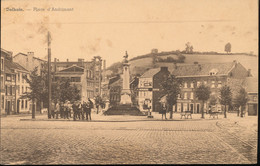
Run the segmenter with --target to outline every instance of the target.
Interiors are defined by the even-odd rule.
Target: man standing
[[[84,119],[85,114],[84,116],[85,113],[86,115],[86,120],[88,120],[88,112],[87,103],[84,101],[82,105],[83,112],[82,110],[83,114],[82,115],[83,117],[83,121]]]
[[[72,106],[73,112],[73,120],[76,121],[77,115],[77,111],[78,107],[76,101],[74,101]]]
[[[69,111],[68,102],[66,99],[64,106],[64,119],[67,119],[65,118],[69,119]]]
[[[88,97],[88,105],[87,103],[88,107],[88,114],[90,121],[91,119],[91,111],[93,107],[93,103]]]
[[[58,119],[58,115],[60,111],[60,107],[59,100],[56,104],[55,111],[56,119]]]
[[[161,112],[160,113],[162,114],[162,118],[163,120],[163,115],[165,115],[165,119],[167,120],[166,116],[166,112],[167,108],[166,109],[166,104],[167,103],[163,102],[161,104]]]

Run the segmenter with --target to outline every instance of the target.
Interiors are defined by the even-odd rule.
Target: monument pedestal
[[[104,111],[104,115],[135,115],[137,116],[144,115],[137,107],[132,105],[131,95],[130,86],[130,72],[129,67],[130,65],[127,60],[128,56],[126,51],[126,56],[124,56],[125,58],[123,65],[123,74],[122,79],[123,77],[123,83],[122,87],[120,104],[112,107],[110,108],[105,112]]]

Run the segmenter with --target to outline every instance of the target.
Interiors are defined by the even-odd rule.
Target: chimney
[[[34,52],[27,52],[27,60],[29,67],[28,65],[29,69],[29,70],[33,70],[33,62]]]
[[[69,59],[67,59],[67,62],[69,62]]]
[[[251,69],[248,69],[248,77],[252,76],[251,75]]]

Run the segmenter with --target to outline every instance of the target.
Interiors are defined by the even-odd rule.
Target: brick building
[[[183,84],[181,87],[181,92],[178,97],[177,104],[172,108],[176,112],[181,112],[186,110],[190,110],[194,113],[200,113],[202,108],[201,109],[202,101],[197,100],[195,92],[195,88],[202,84],[209,86],[211,91],[211,95],[215,95],[218,98],[220,94],[219,93],[220,88],[224,85],[230,86],[234,96],[240,88],[238,87],[242,85],[246,77],[251,76],[250,71],[244,68],[239,62],[233,61],[234,62],[226,63],[198,64],[175,66],[174,70],[173,70],[172,74],[176,76],[176,78],[181,80]],[[208,110],[209,103],[208,102],[204,104],[204,108]]]
[[[5,114],[14,114],[24,112],[29,112],[32,110],[31,101],[28,101],[30,100],[21,96],[28,91],[29,91],[29,85],[24,78],[29,76],[29,71],[17,63],[16,64],[13,60],[12,53],[1,49],[1,57],[3,57],[4,61],[4,78],[4,88],[5,92],[2,98],[4,102],[4,106],[2,106]],[[2,96],[2,92],[1,90],[1,94]]]
[[[5,110],[5,72],[4,68],[5,64],[4,61],[5,63],[5,55],[3,54],[11,54],[8,51],[4,50],[1,47],[1,62],[0,66],[1,64],[0,68],[1,72],[0,73],[1,75],[0,80],[1,78],[0,82],[1,86],[0,87],[0,92],[1,90],[0,95],[1,95],[0,100],[0,110],[1,110],[0,114],[1,114],[5,111],[2,110]]]
[[[102,65],[102,61],[101,57],[94,57],[92,61],[84,61],[84,59],[78,59],[78,61],[69,61],[67,58],[67,61],[59,61],[59,60],[55,58],[53,63],[52,61],[51,65],[52,67],[52,72],[56,73],[55,74],[55,77],[63,77],[72,78],[76,77],[76,79],[80,80],[80,81],[76,83],[75,80],[71,80],[77,85],[81,91],[81,94],[83,98],[94,98],[94,96],[100,95],[101,91],[101,83]]]
[[[17,54],[13,57],[13,61],[20,64],[22,67],[31,72],[33,71],[35,67],[38,67],[38,70],[37,72],[40,76],[42,69],[43,71],[46,64],[47,66],[47,61],[45,60],[43,60],[39,58],[35,57],[34,52],[28,52],[27,54],[23,53],[19,53]]]
[[[156,68],[150,69],[147,71],[141,76],[140,75],[138,86],[138,101],[139,109],[142,111],[148,111],[143,109],[143,105],[145,100],[148,99],[152,101],[152,111],[157,112],[158,112],[160,108],[159,99],[163,94],[162,93],[161,85],[160,85],[162,81],[166,79],[170,73],[167,67],[162,67],[160,68]]]
[[[248,94],[248,99],[249,99],[247,104],[246,109],[248,113],[249,116],[254,116],[258,115],[258,79],[254,77],[249,77],[247,78],[246,79],[245,84],[246,90]]]
[[[121,77],[119,76],[121,75],[116,75],[118,76],[115,76],[109,79],[108,87],[109,91],[109,101],[111,106],[118,105],[120,103],[121,99],[121,93],[123,81]]]

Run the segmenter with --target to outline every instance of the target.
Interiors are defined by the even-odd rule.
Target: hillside
[[[230,55],[225,54],[215,53],[216,54],[211,53],[207,54],[203,53],[203,54],[199,53],[201,54],[181,54],[185,56],[184,63],[182,64],[193,64],[194,62],[205,63],[214,63],[233,62],[231,61],[236,60],[239,62],[247,69],[251,69],[252,73],[253,76],[258,77],[258,57],[256,56],[251,56],[247,54],[238,53],[236,54],[228,54]],[[130,65],[130,69],[131,75],[141,74],[150,68],[158,67],[163,66],[167,66],[170,68],[174,66],[173,62],[168,63],[162,62],[157,62],[153,63],[155,54],[151,53],[149,54],[144,55],[136,57],[135,57],[129,60]],[[161,52],[163,53],[158,53],[156,57],[166,59],[167,57],[171,57],[177,60],[177,56],[175,52]],[[120,71],[120,69],[122,65],[119,61],[109,67],[108,70],[110,70],[113,68]]]

